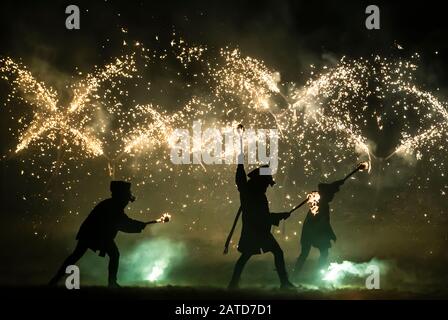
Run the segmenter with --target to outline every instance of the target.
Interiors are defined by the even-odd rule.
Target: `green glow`
[[[123,272],[123,279],[128,282],[137,282],[148,281],[151,283],[157,283],[165,281],[169,275],[170,270],[182,260],[184,256],[185,249],[182,243],[166,239],[156,239],[145,241],[133,249],[123,260],[124,271]]]
[[[161,278],[163,276],[164,272],[164,271],[168,265],[166,261],[164,260],[158,260],[160,261],[156,261],[155,265],[153,266],[151,270],[146,277],[146,281],[147,280],[151,282],[155,282]]]
[[[355,287],[363,287],[365,284],[365,280],[370,274],[366,269],[371,265],[375,265],[379,267],[381,271],[386,271],[386,267],[385,263],[374,259],[370,261],[362,263],[356,263],[349,261],[344,261],[341,263],[337,263],[333,262],[328,266],[327,270],[321,270],[322,278],[327,284],[334,288]]]

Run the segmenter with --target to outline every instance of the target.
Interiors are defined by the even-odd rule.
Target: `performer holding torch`
[[[328,252],[331,247],[331,240],[336,241],[336,236],[330,223],[330,203],[345,181],[354,174],[359,171],[369,171],[370,167],[369,162],[362,162],[349,174],[343,179],[335,181],[331,183],[322,183],[318,184],[318,190],[310,194],[304,202],[292,210],[293,211],[303,204],[308,202],[310,209],[308,212],[303,224],[301,238],[301,252],[294,267],[294,274],[297,275],[301,270],[312,247],[318,248],[320,252],[319,265],[319,270],[325,268],[327,263]]]
[[[270,212],[267,199],[265,194],[268,187],[275,184],[272,175],[261,174],[261,168],[267,168],[268,166],[255,169],[246,176],[244,168],[244,159],[243,148],[241,147],[235,180],[240,194],[240,201],[241,205],[236,217],[231,231],[227,239],[224,253],[227,252],[231,237],[240,214],[242,214],[242,229],[238,249],[241,255],[235,265],[233,275],[228,288],[237,288],[244,267],[249,259],[254,255],[268,252],[272,252],[274,256],[276,269],[279,277],[282,288],[293,288],[294,286],[288,279],[282,250],[271,232],[271,226],[279,224],[280,220],[286,219],[290,216],[290,212],[280,213],[274,213]],[[242,125],[238,126],[240,137],[240,143],[242,144]]]
[[[109,287],[119,287],[117,280],[117,275],[119,263],[119,251],[114,239],[119,231],[129,233],[139,233],[149,224],[170,222],[170,214],[165,214],[159,219],[147,222],[143,222],[132,219],[127,216],[124,211],[129,202],[135,201],[135,197],[131,194],[131,183],[123,181],[112,181],[110,184],[111,198],[103,200],[94,208],[82,224],[76,237],[78,242],[72,254],[68,256],[50,282],[49,285],[56,285],[65,274],[66,267],[70,265],[74,265],[85,253],[89,248],[93,251],[99,251],[99,255],[103,257],[107,254],[109,257],[109,272],[108,283]]]

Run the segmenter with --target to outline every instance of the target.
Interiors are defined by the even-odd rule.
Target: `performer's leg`
[[[330,249],[326,248],[322,248],[320,249],[319,266],[319,270],[325,269],[327,268],[328,250]]]
[[[291,288],[295,286],[289,281],[285,265],[284,256],[283,251],[275,240],[274,239],[273,247],[271,252],[273,253],[275,262],[276,269],[281,283],[281,287],[284,288]]]
[[[301,271],[306,260],[310,252],[311,246],[310,244],[302,244],[301,251],[301,252],[296,262],[294,269],[294,274],[296,274],[296,275]]]
[[[119,255],[120,257],[119,251],[115,243],[111,242],[106,248],[106,252],[109,257],[109,261],[108,272],[109,272],[108,279],[108,285],[111,286],[118,286],[117,280],[117,276],[119,264]]]
[[[240,257],[237,261],[235,265],[233,273],[232,278],[228,286],[228,288],[238,288],[239,281],[243,270],[245,265],[252,255],[248,254],[242,253]]]
[[[59,281],[65,274],[67,266],[72,265],[73,265],[84,255],[88,248],[87,246],[82,243],[78,241],[78,243],[72,254],[69,255],[63,263],[53,278],[50,280],[49,285],[56,285]]]

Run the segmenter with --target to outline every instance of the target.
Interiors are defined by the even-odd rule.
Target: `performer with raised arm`
[[[293,288],[294,286],[288,279],[282,250],[271,232],[271,225],[278,225],[281,219],[286,219],[291,215],[287,212],[283,213],[274,213],[270,212],[266,195],[267,188],[274,185],[275,183],[271,174],[262,174],[269,170],[268,166],[261,167],[254,170],[247,175],[244,168],[244,155],[241,148],[235,180],[237,186],[240,194],[240,200],[241,206],[235,222],[237,221],[239,213],[242,213],[242,229],[238,249],[241,255],[235,265],[233,275],[228,288],[237,288],[240,280],[241,274],[245,265],[252,255],[269,252],[273,253],[275,261],[276,270],[278,274],[282,288]],[[231,233],[225,246],[229,245]]]
[[[331,248],[331,241],[336,241],[336,236],[330,223],[330,204],[339,190],[346,180],[354,174],[359,171],[369,170],[369,162],[362,162],[349,174],[343,179],[335,181],[331,183],[318,183],[318,191],[310,194],[307,199],[310,207],[303,224],[300,242],[301,246],[301,252],[296,262],[294,269],[294,275],[297,275],[302,269],[312,247],[318,248],[320,252],[319,265],[319,270],[326,267],[329,249]]]

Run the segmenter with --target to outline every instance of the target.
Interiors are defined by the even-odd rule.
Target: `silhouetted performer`
[[[237,288],[243,268],[252,255],[268,252],[272,252],[274,254],[276,270],[279,276],[282,288],[290,288],[295,286],[288,279],[285,265],[283,252],[273,235],[271,233],[271,225],[278,225],[281,219],[286,219],[291,215],[288,213],[270,213],[267,198],[265,194],[268,186],[273,186],[275,183],[271,175],[260,175],[260,167],[250,172],[247,179],[243,164],[239,164],[236,173],[236,183],[240,194],[240,198],[242,213],[242,226],[241,237],[238,246],[238,250],[242,254],[236,263],[231,281],[228,288]]]
[[[123,212],[130,200],[132,203],[135,199],[130,190],[132,184],[122,181],[112,181],[110,185],[110,190],[112,194],[111,198],[104,200],[97,205],[82,224],[77,235],[78,244],[71,255],[66,259],[56,274],[50,282],[50,285],[56,285],[59,280],[65,275],[65,270],[68,265],[74,265],[85,253],[89,249],[95,251],[99,251],[99,255],[103,257],[107,254],[109,257],[109,268],[108,285],[112,287],[118,287],[117,278],[117,274],[119,263],[119,251],[114,241],[114,239],[119,231],[130,233],[139,233],[145,228],[146,224],[142,222],[131,219]]]
[[[340,186],[344,183],[344,180],[339,180],[329,184],[320,183],[318,186],[318,191],[320,195],[319,205],[319,209],[315,215],[309,210],[303,224],[301,239],[301,252],[298,258],[295,266],[294,273],[298,274],[301,270],[312,246],[320,250],[319,266],[319,270],[326,266],[329,248],[331,248],[331,240],[336,241],[336,236],[330,224],[330,203],[333,199],[335,194],[339,191]]]

